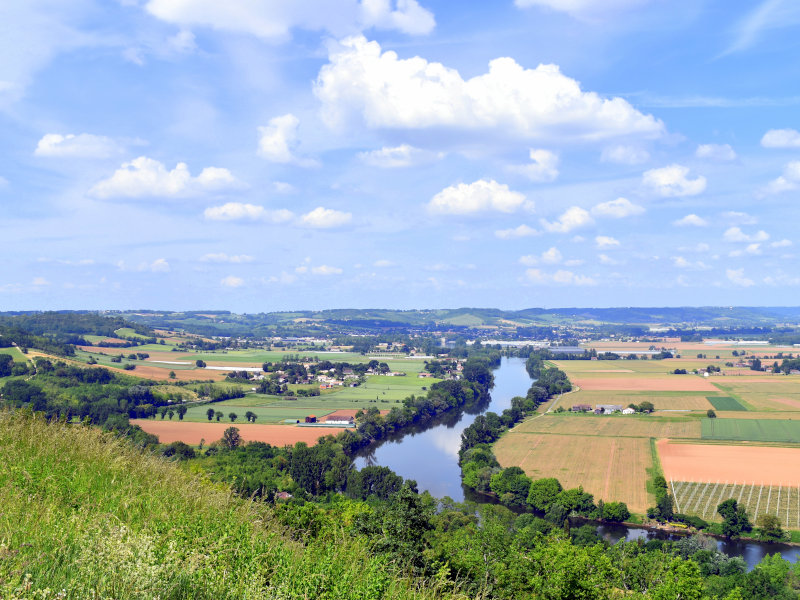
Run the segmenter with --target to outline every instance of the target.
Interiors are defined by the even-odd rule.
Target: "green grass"
[[[127,328],[122,328],[115,330],[115,334],[120,337],[136,339],[146,339],[149,337],[138,333],[131,328]]]
[[[717,440],[743,440],[769,442],[800,442],[800,421],[772,419],[706,419],[701,420],[702,439]]]
[[[16,347],[8,347],[6,348],[0,348],[0,354],[7,354],[11,356],[14,362],[19,363],[23,363],[28,362],[28,358]]]
[[[184,417],[184,421],[197,422],[208,422],[207,411],[211,408],[224,414],[222,421],[229,422],[228,413],[235,412],[238,416],[237,423],[245,421],[245,413],[249,411],[257,415],[256,424],[272,424],[279,423],[290,419],[302,421],[307,415],[323,416],[335,411],[335,406],[320,410],[309,407],[257,406],[241,405],[237,400],[232,400],[190,407]]]
[[[290,539],[286,531],[277,524],[268,505],[249,502],[180,469],[175,463],[141,453],[120,439],[91,428],[46,422],[42,419],[1,412],[0,425],[0,597],[12,600],[40,600],[102,598],[129,600],[324,598],[329,599],[432,598],[445,596],[397,573],[387,559],[369,552],[363,540],[346,535],[341,526],[334,523],[307,548]]]
[[[706,396],[707,400],[711,403],[715,410],[722,411],[745,411],[748,410],[734,398],[730,397],[714,396]]]

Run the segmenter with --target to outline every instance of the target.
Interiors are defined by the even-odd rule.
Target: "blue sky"
[[[667,0],[512,0],[491,3],[412,0],[226,0],[6,0],[0,9],[0,224],[5,258],[0,269],[0,309],[216,308],[247,312],[311,308],[360,307],[412,308],[478,306],[513,308],[540,306],[796,305],[800,280],[797,225],[800,182],[800,5],[792,0],[741,1]]]

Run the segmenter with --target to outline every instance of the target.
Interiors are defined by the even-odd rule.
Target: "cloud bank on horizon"
[[[301,0],[293,1],[127,0],[123,2],[8,0],[0,11],[1,232],[13,254],[0,272],[0,305],[6,309],[111,308],[223,308],[245,312],[328,307],[547,306],[796,304],[798,257],[794,252],[800,181],[800,81],[792,77],[800,10],[792,0],[763,0],[747,7],[706,0],[676,14],[673,6],[651,0],[510,0],[500,3],[447,3],[430,0]]]

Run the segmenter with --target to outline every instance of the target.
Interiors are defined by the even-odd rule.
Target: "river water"
[[[420,491],[427,490],[435,497],[442,498],[448,496],[456,501],[481,500],[462,486],[458,458],[462,431],[474,422],[476,416],[491,411],[499,414],[510,406],[512,397],[524,396],[532,382],[525,369],[525,360],[520,358],[503,358],[500,367],[493,372],[495,384],[491,392],[491,401],[475,407],[446,413],[424,428],[419,428],[388,438],[356,458],[355,464],[358,469],[371,465],[386,466],[405,478],[415,480]],[[796,562],[800,557],[800,548],[784,544],[717,541],[717,548],[728,556],[741,556],[751,570],[765,555],[778,553],[791,562]],[[597,532],[609,542],[660,539],[678,539],[673,535],[662,531],[619,525],[600,525]]]
[[[476,415],[491,411],[499,414],[511,405],[511,399],[515,396],[524,396],[532,382],[525,369],[525,360],[520,358],[503,358],[500,367],[493,371],[495,384],[491,392],[491,401],[473,409],[454,411],[443,415],[431,426],[395,436],[387,439],[356,459],[356,467],[360,469],[369,465],[387,466],[404,478],[416,480],[420,491],[427,490],[434,496],[440,498],[447,496],[457,501],[465,500],[465,492],[462,486],[458,458],[462,431],[474,422]]]

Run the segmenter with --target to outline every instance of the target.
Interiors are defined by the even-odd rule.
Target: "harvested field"
[[[600,391],[589,391],[582,389],[569,395],[560,404],[566,409],[575,404],[587,404],[591,405],[612,403],[619,404],[624,407],[630,404],[639,404],[645,401],[651,402],[657,410],[694,410],[705,411],[712,407],[706,396],[701,393],[685,392],[614,392],[611,397],[608,392]]]
[[[649,438],[628,438],[582,437],[542,434],[516,434],[513,430],[501,438],[494,446],[494,451],[502,467],[520,466],[531,478],[556,477],[566,489],[581,485],[598,500],[625,502],[632,511],[642,513],[653,502],[646,492],[647,468],[652,466]]]
[[[780,519],[784,528],[800,529],[800,486],[781,486],[751,482],[737,482],[729,483],[716,480],[702,482],[670,481],[677,506],[676,509],[685,514],[696,515],[710,521],[721,521],[720,517],[716,512],[716,508],[721,502],[731,498],[736,499],[739,504],[744,507],[752,523],[760,514],[774,514]]]
[[[729,440],[800,443],[800,420],[782,419],[702,419],[702,438],[712,440]]]
[[[714,392],[718,390],[704,378],[685,375],[668,376],[606,377],[570,377],[571,381],[582,389],[591,390],[616,391],[693,391]]]
[[[795,409],[800,409],[800,400],[795,399],[783,398],[773,398],[769,401],[782,404]]]
[[[157,435],[162,443],[170,443],[176,441],[182,441],[191,445],[198,445],[203,438],[206,444],[221,439],[224,431],[232,425],[228,423],[195,423],[176,421],[167,421],[144,419],[134,419],[131,423],[140,426],[144,431]],[[329,427],[320,428],[308,427],[296,427],[285,425],[233,424],[239,429],[242,440],[264,442],[277,446],[282,446],[302,441],[312,445],[316,443],[319,438],[328,435],[336,435],[345,428]]]
[[[634,416],[620,415],[607,416],[601,415],[561,415],[549,414],[545,416],[533,418],[522,422],[510,431],[517,433],[545,433],[581,436],[631,437],[682,438],[699,439],[701,433],[699,420],[687,418]]]
[[[672,443],[668,440],[658,440],[657,445],[662,468],[667,479],[678,481],[715,481],[731,483],[762,483],[771,485],[800,486],[800,448],[792,448],[728,445],[713,445],[678,443]]]
[[[176,380],[183,381],[211,380],[218,381],[223,381],[226,377],[226,373],[221,371],[209,371],[201,369],[171,369],[170,368],[150,366],[138,363],[135,370],[129,371],[120,371],[125,374],[139,377],[161,381],[172,381]],[[175,372],[176,378],[172,379],[168,376],[171,370]]]

